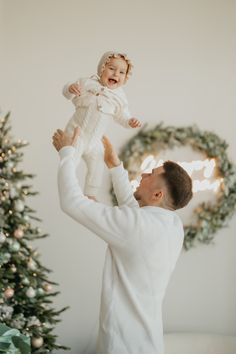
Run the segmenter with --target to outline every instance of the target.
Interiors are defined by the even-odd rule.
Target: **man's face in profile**
[[[152,201],[152,197],[155,192],[156,191],[160,190],[163,188],[164,182],[160,176],[164,171],[163,165],[159,167],[155,168],[149,173],[144,173],[140,176],[142,177],[139,185],[137,189],[134,194],[134,198],[135,197],[137,201],[141,201],[145,203],[145,205],[147,205]]]

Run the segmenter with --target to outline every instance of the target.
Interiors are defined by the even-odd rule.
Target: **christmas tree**
[[[9,114],[0,119],[0,322],[12,328],[17,329],[24,335],[27,335],[31,340],[31,353],[51,353],[56,349],[70,349],[56,343],[57,336],[53,333],[56,323],[60,321],[59,314],[67,308],[56,311],[52,306],[52,298],[56,296],[59,292],[53,291],[53,287],[57,284],[49,280],[48,275],[50,271],[40,263],[38,251],[31,246],[31,240],[43,238],[49,235],[43,233],[37,225],[40,220],[35,215],[35,211],[26,204],[26,200],[28,196],[33,196],[38,193],[33,191],[31,186],[28,181],[33,178],[33,174],[27,174],[18,168],[18,163],[22,161],[23,153],[19,150],[29,144],[25,141],[19,140],[15,141],[10,134],[11,128],[9,121]]]

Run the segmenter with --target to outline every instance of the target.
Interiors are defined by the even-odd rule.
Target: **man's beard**
[[[141,198],[137,190],[133,193],[133,194],[135,198],[137,201],[141,200]]]

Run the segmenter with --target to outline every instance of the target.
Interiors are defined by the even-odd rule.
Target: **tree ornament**
[[[21,189],[22,185],[23,184],[19,181],[15,184],[17,189]]]
[[[36,295],[36,291],[31,287],[29,287],[26,292],[27,297],[30,298],[34,298]]]
[[[20,248],[20,246],[19,242],[15,241],[10,245],[10,247],[9,248],[11,252],[18,252]]]
[[[14,264],[11,266],[11,270],[14,274],[17,270],[17,269],[15,265]]]
[[[48,283],[44,283],[46,284],[43,284],[43,289],[47,292],[53,291],[52,290],[52,285]]]
[[[30,283],[29,279],[26,277],[22,279],[22,284],[27,285],[31,284]]]
[[[39,348],[43,346],[44,341],[42,337],[33,337],[31,342],[33,347],[35,348]]]
[[[37,295],[40,296],[44,295],[45,293],[44,289],[40,288],[38,288],[37,291]]]
[[[11,255],[11,254],[7,252],[5,254],[4,252],[3,259],[3,263],[8,263],[9,259],[10,261]]]
[[[11,187],[9,192],[10,198],[14,199],[17,195],[17,192],[15,188],[13,187]]]
[[[16,315],[15,315],[12,321],[11,322],[11,327],[14,328],[21,330],[24,327],[26,320],[24,316],[25,315],[21,313]]]
[[[2,232],[0,232],[0,244],[3,244],[5,242],[6,238],[5,234]]]
[[[0,320],[8,320],[12,318],[12,315],[14,310],[12,306],[9,306],[5,304],[4,305],[0,307]]]
[[[15,200],[14,206],[15,210],[19,212],[22,212],[24,209],[24,204],[21,200],[17,200],[16,202]]]
[[[31,257],[29,261],[28,260],[28,264],[27,264],[29,269],[33,271],[35,271],[37,269],[37,265],[33,259]]]
[[[7,161],[9,162],[5,165],[10,169],[14,167],[14,163],[11,161]]]
[[[13,289],[9,287],[10,288],[7,288],[4,292],[4,294],[5,298],[9,299],[13,297],[14,295],[14,289]]]
[[[24,230],[23,232],[22,228],[19,227],[19,228],[14,231],[14,237],[18,239],[21,239],[24,235]]]
[[[27,323],[27,327],[32,327],[34,326],[39,327],[41,326],[41,322],[39,320],[36,316],[31,316],[30,318],[29,316]]]

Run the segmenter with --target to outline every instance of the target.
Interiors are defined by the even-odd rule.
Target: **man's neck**
[[[157,207],[173,211],[175,210],[173,208],[163,204],[164,203],[145,203],[144,201],[140,200],[138,200],[136,199],[138,203],[140,208],[143,207],[148,206]]]

